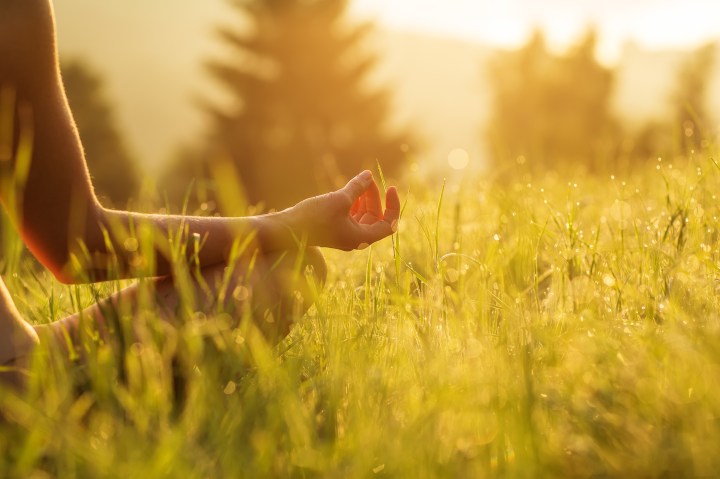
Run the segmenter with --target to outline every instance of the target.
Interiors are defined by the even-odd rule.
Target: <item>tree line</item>
[[[679,70],[671,96],[667,100],[672,114],[664,120],[653,119],[640,128],[628,129],[612,107],[616,75],[615,70],[601,65],[596,56],[597,34],[590,29],[576,44],[563,54],[554,54],[547,47],[543,33],[538,30],[523,47],[517,50],[499,53],[490,63],[487,72],[493,99],[491,118],[484,134],[490,149],[494,167],[507,169],[517,162],[528,164],[530,169],[553,169],[581,168],[591,172],[600,172],[620,166],[632,166],[657,157],[682,155],[708,147],[713,137],[712,118],[707,107],[708,93],[717,45],[709,43],[688,54]]]
[[[238,11],[238,22],[218,26],[217,38],[230,54],[224,58],[210,58],[203,67],[227,93],[228,102],[203,101],[201,105],[207,119],[207,130],[169,168],[161,185],[177,205],[192,186],[203,200],[222,203],[220,185],[230,177],[249,204],[261,203],[264,208],[282,208],[300,199],[338,186],[344,179],[363,168],[374,168],[378,161],[387,175],[399,177],[408,152],[419,140],[411,130],[389,127],[390,91],[371,86],[369,79],[379,56],[367,50],[366,41],[373,27],[368,23],[352,23],[346,16],[348,0],[247,0],[232,3]],[[486,69],[493,100],[489,125],[482,133],[495,169],[510,170],[519,162],[538,169],[578,167],[598,173],[622,160],[637,163],[659,154],[680,153],[703,147],[712,137],[706,98],[716,47],[708,44],[689,55],[677,76],[676,87],[670,101],[674,114],[667,121],[648,124],[639,131],[628,131],[612,109],[616,71],[599,63],[595,54],[597,35],[591,30],[564,54],[551,53],[541,32],[536,32],[522,48],[497,53]],[[97,192],[107,203],[121,207],[137,193],[140,169],[114,124],[111,105],[102,90],[102,80],[84,64],[76,62],[63,65],[63,77]]]

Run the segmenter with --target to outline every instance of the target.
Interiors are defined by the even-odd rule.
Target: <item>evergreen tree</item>
[[[711,120],[707,106],[707,97],[711,74],[713,70],[717,47],[713,42],[700,47],[690,54],[678,73],[677,84],[671,99],[675,122],[680,131],[680,144],[684,152],[705,146],[704,141],[712,137]]]
[[[254,203],[262,201],[269,207],[285,207],[307,196],[326,191],[363,168],[373,168],[377,159],[387,173],[397,172],[404,156],[401,150],[408,140],[405,133],[390,133],[387,128],[388,92],[369,89],[368,78],[377,58],[362,52],[363,43],[371,29],[369,24],[349,25],[344,18],[348,0],[242,0],[233,2],[241,15],[251,20],[252,29],[230,26],[219,29],[220,37],[234,55],[226,61],[212,61],[207,65],[214,78],[227,89],[233,101],[227,106],[210,105],[211,127],[209,161],[231,160],[240,176],[249,200]]]
[[[678,70],[673,91],[668,98],[671,115],[667,119],[649,121],[638,130],[633,139],[633,154],[640,159],[653,160],[659,156],[685,155],[693,149],[697,150],[706,147],[713,138],[712,118],[708,110],[707,97],[717,49],[715,44],[710,43],[688,53]]]
[[[495,160],[497,164],[523,156],[533,165],[541,167],[579,165],[591,170],[600,169],[618,142],[618,127],[610,108],[614,73],[598,63],[595,57],[596,35],[591,30],[577,45],[564,55],[555,55],[548,52],[542,32],[537,32],[521,50],[499,54],[489,66],[489,80],[494,96],[489,143],[494,146]]]
[[[100,200],[106,204],[124,207],[130,198],[138,193],[139,177],[136,163],[130,155],[115,123],[112,109],[104,94],[102,81],[99,76],[81,62],[74,61],[62,64],[63,81],[68,99],[82,142],[93,185]]]

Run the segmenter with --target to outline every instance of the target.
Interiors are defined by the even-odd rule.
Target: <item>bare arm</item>
[[[19,203],[16,220],[24,240],[35,256],[63,282],[96,281],[106,279],[108,259],[115,259],[121,277],[133,274],[131,265],[137,254],[133,242],[139,223],[151,228],[165,240],[182,230],[185,236],[199,235],[203,246],[196,258],[202,268],[225,262],[235,240],[253,237],[252,246],[265,250],[294,248],[294,237],[306,237],[309,244],[349,250],[392,234],[399,216],[399,201],[395,188],[388,190],[386,212],[382,211],[379,193],[372,177],[366,174],[357,176],[341,190],[308,200],[277,214],[240,218],[195,218],[161,215],[146,215],[105,209],[97,201],[89,177],[82,148],[63,89],[58,66],[52,7],[49,0],[0,0],[0,125],[4,114],[11,110],[13,126],[8,145],[0,130],[0,198],[7,208]],[[31,148],[31,161],[24,185],[17,185],[17,170],[22,169],[21,154],[28,144]],[[158,247],[156,274],[163,275],[170,273],[167,248]],[[71,266],[73,258],[87,257],[91,260],[79,268]]]

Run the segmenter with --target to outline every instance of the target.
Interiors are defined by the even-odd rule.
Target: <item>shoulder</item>
[[[50,0],[0,0],[0,24],[4,27],[0,32],[1,35],[7,31],[15,31],[22,28],[32,27],[36,27],[40,28],[45,27],[52,23],[53,10]]]

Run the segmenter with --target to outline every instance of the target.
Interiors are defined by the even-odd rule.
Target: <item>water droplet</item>
[[[233,292],[233,298],[237,301],[241,302],[245,301],[249,298],[250,294],[250,292],[248,288],[242,285],[236,287]]]
[[[237,387],[236,383],[233,381],[229,381],[224,389],[224,394],[227,395],[231,395],[236,391]]]
[[[136,252],[138,249],[139,244],[138,243],[137,239],[135,238],[130,237],[125,240],[123,244],[124,249],[129,252]]]

